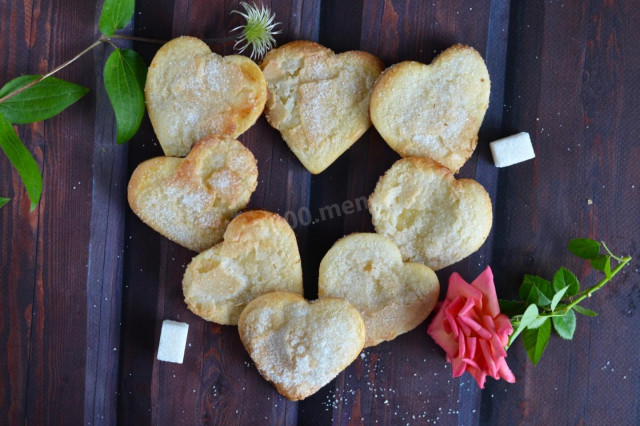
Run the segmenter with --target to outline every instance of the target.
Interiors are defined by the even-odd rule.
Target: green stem
[[[78,54],[68,61],[64,63],[53,69],[53,70],[34,81],[8,94],[0,99],[0,104],[11,98],[26,90],[45,79],[51,76],[72,63],[102,43],[104,41],[100,38],[91,45]]]
[[[549,317],[547,318],[564,316],[567,312],[586,298],[590,296],[601,288],[615,276],[632,258],[628,256],[623,258],[620,258],[620,262],[616,268],[611,271],[611,275],[602,279],[602,280],[595,285],[584,291],[574,300],[570,303],[559,310],[554,311],[547,314],[540,315],[540,317]]]
[[[600,289],[607,283],[623,268],[633,259],[629,256],[622,258],[620,258],[613,255],[611,253],[605,245],[605,248],[613,258],[617,259],[620,263],[611,272],[610,276],[604,278],[596,284],[580,293],[578,297],[562,308],[545,314],[539,314],[537,318],[545,318],[560,317],[566,315],[569,311],[571,309]],[[519,335],[526,327],[511,335],[505,348],[506,351]],[[515,318],[521,317],[521,315],[513,316],[511,320]],[[512,321],[512,323],[519,321]],[[514,327],[516,330],[518,327]]]
[[[610,276],[604,278],[598,283],[592,287],[588,289],[579,297],[573,301],[562,310],[566,313],[572,308],[586,298],[591,296],[593,293],[601,288],[608,282],[630,261],[631,261],[631,257],[628,256],[621,259],[617,267],[612,271]]]
[[[611,252],[604,242],[603,240],[601,243],[602,245],[611,257],[615,259],[619,262],[622,262],[623,260],[623,258],[618,257]]]

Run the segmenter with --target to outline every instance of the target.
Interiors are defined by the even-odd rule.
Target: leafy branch
[[[0,89],[0,147],[18,172],[26,188],[31,203],[30,212],[35,209],[42,193],[42,175],[35,159],[20,140],[13,126],[15,124],[25,124],[42,121],[57,115],[84,96],[89,89],[51,76],[71,64],[103,43],[107,43],[115,48],[105,63],[104,74],[105,88],[116,116],[117,126],[117,143],[124,143],[131,139],[139,128],[145,111],[144,98],[144,86],[147,70],[146,65],[138,53],[130,49],[120,49],[111,40],[117,30],[123,29],[133,18],[135,0],[105,0],[99,26],[102,36],[89,46],[75,56],[44,75],[24,75],[11,80]],[[9,198],[0,198],[0,208],[8,202]]]
[[[24,75],[7,82],[0,90],[0,147],[19,174],[26,188],[31,204],[30,212],[35,209],[42,193],[42,175],[37,163],[29,151],[20,140],[14,128],[14,124],[25,124],[42,121],[57,115],[84,96],[88,92],[86,88],[51,76],[99,46],[106,43],[114,49],[109,56],[103,70],[104,85],[116,118],[117,130],[116,140],[118,144],[125,144],[137,133],[145,112],[144,88],[148,69],[140,55],[133,50],[119,48],[113,40],[130,40],[161,44],[165,41],[132,36],[114,34],[119,30],[124,29],[132,19],[135,8],[135,0],[105,0],[99,22],[100,38],[72,58],[44,75]],[[241,3],[247,13],[239,13],[247,22],[231,31],[241,30],[237,36],[206,40],[212,42],[224,42],[237,39],[236,47],[241,48],[251,47],[251,57],[262,55],[276,43],[272,35],[279,33],[274,28],[280,24],[273,21],[275,17],[268,8]],[[0,197],[0,208],[9,202],[9,198]]]
[[[575,313],[592,317],[598,313],[579,305],[587,298],[604,286],[630,262],[631,256],[622,257],[614,255],[605,244],[589,239],[575,239],[570,241],[568,249],[573,254],[590,262],[591,267],[604,273],[605,277],[593,286],[581,291],[578,279],[569,269],[562,267],[555,273],[552,281],[526,274],[519,289],[519,301],[500,300],[501,311],[510,317],[514,330],[507,345],[507,350],[520,334],[529,358],[535,366],[539,362],[549,340],[552,326],[561,337],[569,340],[573,338],[577,321]],[[612,262],[617,262],[616,266],[612,270]]]

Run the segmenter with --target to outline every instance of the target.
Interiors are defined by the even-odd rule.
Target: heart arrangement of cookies
[[[166,156],[145,161],[135,169],[128,186],[128,201],[136,216],[167,238],[198,253],[187,267],[182,284],[186,304],[192,312],[208,321],[238,326],[240,338],[260,373],[290,400],[300,400],[316,392],[354,361],[364,347],[373,346],[414,329],[430,315],[439,297],[440,286],[434,271],[459,261],[477,250],[487,238],[492,224],[492,204],[482,185],[470,179],[455,180],[454,175],[472,154],[489,99],[490,81],[484,61],[472,47],[457,45],[446,50],[429,65],[406,61],[386,69],[377,57],[365,52],[336,53],[312,41],[295,41],[269,51],[259,66],[244,56],[218,56],[201,40],[182,36],[163,45],[151,63],[145,89],[148,110],[154,130]],[[337,241],[320,263],[317,301],[304,300],[301,261],[295,234],[287,222],[277,214],[259,210],[242,212],[257,185],[258,167],[253,154],[236,139],[254,123],[264,110],[268,123],[278,131],[291,150],[311,173],[321,173],[351,146],[373,124],[389,146],[402,156],[380,179],[368,202],[376,233],[354,233]]]

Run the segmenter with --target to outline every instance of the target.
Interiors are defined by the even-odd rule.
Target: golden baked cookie
[[[276,291],[285,291],[303,295],[303,287],[301,261],[295,234],[287,222],[279,215],[265,211],[257,210],[245,212],[235,217],[228,225],[222,242],[194,257],[186,269],[183,280],[183,291],[188,308],[194,313],[207,320],[221,324],[236,325],[241,312],[250,301],[263,294]]]
[[[439,296],[439,282],[435,273],[428,267],[420,263],[403,263],[400,251],[394,243],[384,236],[372,233],[355,233],[338,240],[322,259],[320,266],[318,290],[319,298],[330,297],[344,298],[354,305],[362,315],[366,328],[366,336],[365,347],[373,346],[396,337],[413,329],[425,320],[433,309]]]
[[[445,50],[429,65],[411,61],[402,62],[385,70],[373,89],[370,107],[371,119],[375,127],[390,147],[403,157],[426,157],[434,159],[456,173],[472,154],[477,144],[477,135],[489,103],[490,83],[488,71],[482,57],[471,47],[457,44]]]
[[[272,50],[265,56],[261,66],[268,85],[269,95],[265,110],[268,122],[281,133],[282,137],[307,170],[315,174],[322,172],[359,139],[371,124],[368,111],[371,89],[384,67],[379,59],[367,52],[351,51],[336,55],[332,50],[310,41],[294,41]]]
[[[369,199],[369,207],[376,232],[389,238],[399,247],[404,259],[425,264],[434,270],[438,270],[461,260],[476,251],[486,240],[492,225],[492,203],[486,191],[477,181],[469,179],[456,180],[449,169],[427,158],[406,158],[398,161],[381,177]]]
[[[274,292],[258,297],[248,304],[241,314],[238,325],[241,340],[263,377],[274,384],[278,391],[288,399],[294,401],[306,398],[327,384],[353,361],[362,350],[365,339],[365,325],[357,309],[344,299],[328,298],[308,302],[300,295],[283,292]]]
[[[230,219],[241,209],[245,207],[257,185],[257,163],[252,153],[239,142],[228,136],[209,136],[196,144],[186,158],[162,157],[153,158],[142,163],[133,171],[128,187],[128,202],[135,214],[145,223],[169,239],[194,251],[202,251],[219,242]]]
[[[193,37],[180,37],[168,42],[160,48],[153,59],[148,72],[145,89],[146,104],[150,119],[161,146],[167,156],[186,156],[194,143],[210,134],[225,134],[236,138],[254,124],[263,111],[267,95],[266,83],[259,67],[252,61],[244,56],[234,55],[224,57],[212,52],[205,42]]]

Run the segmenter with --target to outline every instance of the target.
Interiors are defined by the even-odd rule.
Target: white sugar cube
[[[185,350],[189,325],[187,323],[183,323],[170,320],[164,320],[162,326],[158,351],[157,356],[157,360],[182,364]]]
[[[523,132],[489,143],[495,165],[497,167],[506,167],[528,160],[535,158],[535,154],[532,146],[530,137],[527,132]]]

